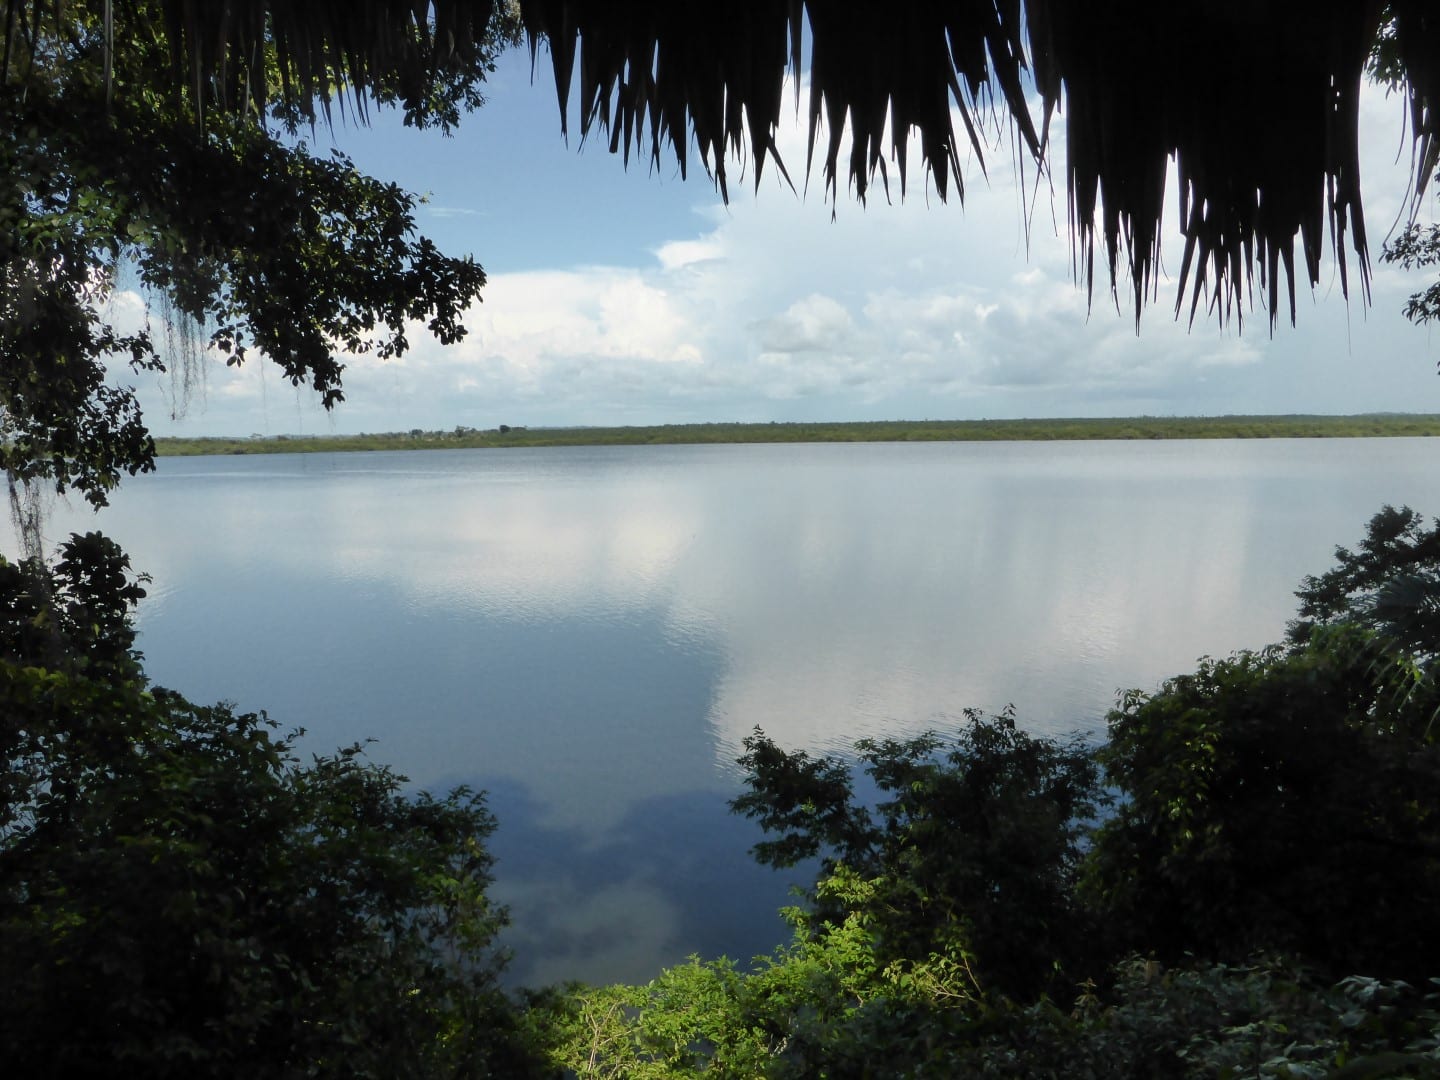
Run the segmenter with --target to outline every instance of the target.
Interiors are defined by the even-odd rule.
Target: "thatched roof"
[[[922,0],[866,7],[829,0],[748,0],[724,5],[674,0],[519,0],[531,44],[548,43],[563,122],[625,154],[673,155],[684,173],[692,140],[723,193],[728,187],[727,161],[744,160],[757,184],[766,167],[797,169],[774,155],[785,78],[798,73],[808,49],[811,161],[832,196],[843,182],[863,199],[873,178],[904,190],[915,183],[906,138],[916,130],[927,181],[940,197],[963,196],[960,150],[992,154],[985,127],[1001,122],[1024,157],[1047,161],[1052,116],[1061,109],[1066,133],[1065,175],[1080,278],[1092,282],[1097,242],[1112,283],[1126,280],[1138,310],[1154,289],[1163,201],[1178,197],[1183,241],[1178,309],[1192,318],[1205,297],[1222,318],[1243,311],[1255,278],[1273,320],[1286,301],[1293,319],[1296,278],[1316,284],[1327,244],[1348,287],[1351,250],[1363,292],[1369,273],[1357,154],[1358,95],[1366,64],[1381,34],[1383,66],[1408,80],[1418,191],[1434,169],[1440,122],[1440,13],[1432,0],[1228,0],[1183,4],[1136,0]],[[487,33],[495,7],[489,0],[103,0],[5,0],[4,81],[12,85],[35,26],[77,8],[113,19],[118,50],[137,34],[163,36],[170,46],[174,94],[209,108],[251,108],[268,95],[329,110],[329,86],[345,85],[357,105],[382,84],[401,97],[418,94],[447,65],[465,65]],[[578,79],[581,116],[565,115],[570,88]],[[262,46],[268,40],[279,63],[267,77]],[[828,133],[815,163],[815,138],[821,118]],[[1178,188],[1165,183],[1170,161]]]

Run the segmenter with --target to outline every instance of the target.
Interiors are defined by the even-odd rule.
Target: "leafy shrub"
[[[1044,1000],[1024,1008],[995,1009],[982,1019],[968,1042],[951,1045],[946,1062],[948,1075],[1043,1080],[1207,1080],[1217,1077],[1365,1078],[1433,1076],[1440,1072],[1440,1002],[1434,994],[1420,995],[1406,984],[1354,977],[1329,987],[1274,959],[1242,965],[1192,965],[1168,971],[1153,961],[1134,958],[1117,966],[1113,987],[1104,997],[1087,993],[1068,1011]]]
[[[114,545],[93,537],[71,544],[56,573],[0,564],[0,743],[6,763],[0,788],[0,1057],[15,1076],[180,1077],[522,1075],[531,1070],[516,1011],[495,984],[503,959],[491,943],[505,916],[486,896],[492,862],[483,844],[495,825],[480,796],[461,789],[442,799],[404,794],[401,777],[367,760],[357,746],[303,764],[263,715],[237,714],[227,706],[202,707],[146,683],[128,649],[134,636],[127,617],[137,592]]]
[[[1386,509],[1374,519],[1359,556],[1339,549],[1339,568],[1301,588],[1302,616],[1288,645],[1207,661],[1152,693],[1128,692],[1109,718],[1109,742],[1097,751],[1024,734],[1008,711],[995,718],[972,713],[958,737],[858,742],[854,760],[787,752],[757,732],[746,744],[747,792],[732,805],[767,831],[754,855],[768,865],[820,864],[804,907],[789,910],[796,940],[742,974],[729,961],[687,963],[640,987],[579,988],[548,1003],[551,1062],[580,1076],[1332,1077],[1440,1075],[1440,1001],[1416,988],[1440,967],[1433,912],[1440,908],[1440,697],[1432,669],[1440,638],[1440,530],[1425,535],[1413,513]],[[1095,820],[1113,794],[1114,811]]]
[[[785,867],[819,854],[824,878],[833,881],[842,867],[847,878],[872,883],[862,906],[834,889],[813,896],[815,919],[840,923],[849,911],[865,911],[882,965],[937,956],[964,957],[979,987],[1022,998],[1066,984],[1065,971],[1086,954],[1085,916],[1073,892],[1087,823],[1093,816],[1100,796],[1092,750],[1080,740],[1064,743],[1022,732],[1008,709],[995,717],[969,712],[966,725],[950,740],[931,734],[908,740],[860,740],[855,751],[882,798],[873,808],[857,796],[849,762],[785,752],[758,732],[745,742],[748,793],[734,800],[734,810],[757,820],[772,837],[755,846],[759,862]]]
[[[1120,945],[1175,962],[1188,955],[1235,962],[1261,951],[1294,957],[1333,977],[1355,974],[1422,981],[1440,969],[1440,940],[1432,917],[1440,902],[1440,747],[1436,741],[1440,694],[1430,665],[1440,643],[1412,618],[1400,630],[1375,606],[1398,574],[1415,583],[1435,574],[1440,545],[1415,535],[1414,517],[1387,508],[1374,518],[1360,556],[1339,550],[1340,569],[1308,581],[1300,594],[1310,622],[1298,625],[1292,645],[1202,662],[1194,673],[1170,679],[1153,696],[1131,691],[1109,718],[1109,739],[1101,755],[1107,779],[1121,795],[1117,812],[1099,831],[1086,869],[1089,894]]]

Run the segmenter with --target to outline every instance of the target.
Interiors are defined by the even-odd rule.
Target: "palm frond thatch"
[[[774,132],[780,123],[785,75],[801,70],[803,38],[810,39],[810,151],[812,158],[821,119],[829,130],[820,168],[829,193],[837,191],[843,136],[848,123],[852,141],[845,173],[862,199],[874,173],[886,174],[887,153],[897,166],[902,192],[906,183],[908,133],[921,132],[922,153],[942,198],[960,177],[951,109],[957,108],[970,145],[983,156],[987,146],[978,134],[983,92],[997,88],[1035,156],[1042,145],[1025,107],[1020,3],[987,0],[907,4],[859,21],[852,6],[768,0],[732,5],[633,2],[615,4],[569,0],[529,0],[521,6],[533,48],[544,38],[552,58],[563,123],[574,73],[578,66],[582,132],[608,130],[611,149],[629,155],[647,145],[655,163],[668,144],[683,175],[691,135],[723,193],[727,190],[726,157],[748,155],[757,185],[767,160],[775,160]],[[992,68],[988,54],[1006,58]]]
[[[313,118],[317,112],[327,113],[343,87],[347,100],[363,115],[368,98],[382,88],[402,101],[421,98],[444,70],[463,70],[488,40],[497,6],[496,0],[223,0],[5,0],[0,49],[0,89],[24,92],[29,74],[58,58],[80,58],[56,42],[75,43],[82,28],[104,27],[106,79],[109,83],[111,50],[135,49],[162,40],[170,61],[169,71],[157,74],[176,100],[200,114],[213,109],[259,112],[274,98]]]
[[[828,195],[836,196],[841,176],[862,200],[876,175],[888,188],[892,161],[903,193],[913,172],[905,150],[916,131],[924,170],[938,196],[962,195],[959,148],[987,154],[986,123],[1009,122],[1025,155],[1044,161],[1051,116],[1062,109],[1066,120],[1065,175],[1078,276],[1093,288],[1097,240],[1113,292],[1125,280],[1138,313],[1155,294],[1168,169],[1174,168],[1182,240],[1176,310],[1194,320],[1203,303],[1220,321],[1243,316],[1257,284],[1272,324],[1285,306],[1294,320],[1296,280],[1318,283],[1327,245],[1348,294],[1352,251],[1362,293],[1368,293],[1369,268],[1357,152],[1358,101],[1365,68],[1382,26],[1389,58],[1408,85],[1417,193],[1440,161],[1440,15],[1432,0],[1224,0],[1179,5],[1140,0],[920,0],[870,9],[832,0],[747,0],[727,5],[673,0],[519,0],[532,47],[548,44],[562,116],[578,76],[581,136],[603,135],[612,151],[660,158],[668,149],[684,174],[692,140],[723,193],[728,193],[727,160],[747,160],[757,184],[768,162],[783,170],[774,143],[787,75],[798,76],[808,47],[810,172],[822,119],[827,134],[818,165]],[[402,95],[420,95],[439,68],[472,58],[496,11],[494,0],[4,0],[3,86],[31,59],[43,25],[80,10],[94,23],[112,16],[122,50],[128,33],[162,34],[170,48],[172,89],[196,108],[258,108],[274,96],[303,111],[327,111],[339,86],[358,110],[381,84]]]
[[[1168,164],[1174,164],[1183,245],[1176,310],[1193,318],[1206,295],[1220,319],[1240,315],[1255,270],[1273,324],[1281,309],[1282,271],[1290,317],[1295,319],[1295,283],[1300,267],[1311,285],[1318,283],[1327,225],[1342,289],[1348,293],[1346,231],[1358,259],[1362,289],[1368,294],[1366,235],[1360,197],[1357,131],[1360,87],[1383,7],[1351,0],[1255,0],[1199,6],[1131,0],[1077,6],[1060,0],[1031,0],[1031,42],[1043,86],[1063,86],[1067,140],[1067,184],[1080,276],[1092,282],[1096,232],[1101,239],[1113,286],[1123,253],[1137,315],[1156,276]]]

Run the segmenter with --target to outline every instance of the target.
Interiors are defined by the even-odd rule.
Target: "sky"
[[[434,429],[713,422],[1440,411],[1440,338],[1402,318],[1403,301],[1430,279],[1375,263],[1371,306],[1343,298],[1330,261],[1314,294],[1300,293],[1297,329],[1283,319],[1272,336],[1263,310],[1236,327],[1176,322],[1166,282],[1137,330],[1128,304],[1118,311],[1098,279],[1093,309],[1073,279],[1063,187],[1042,187],[1025,228],[1029,187],[1016,181],[1015,164],[1004,134],[981,168],[969,161],[965,201],[944,203],[914,180],[906,199],[874,188],[865,207],[846,193],[828,202],[819,177],[797,194],[768,168],[759,189],[733,177],[727,206],[693,156],[690,175],[609,154],[602,141],[565,140],[546,56],[532,79],[528,50],[502,56],[482,109],[466,117],[453,137],[405,129],[393,113],[316,131],[316,149],[341,148],[365,171],[425,196],[415,222],[448,255],[472,254],[489,276],[462,343],[442,347],[418,327],[400,359],[351,358],[345,374],[346,401],[327,415],[312,391],[293,389],[274,367],[254,361],[237,370],[212,362],[188,401],[166,377],[144,375],[135,386],[156,435],[322,434]],[[1362,103],[1362,190],[1374,250],[1404,205],[1409,156],[1401,100],[1369,87]],[[793,114],[776,141],[798,185],[804,180],[804,118]],[[125,292],[112,299],[117,319],[139,316],[143,300]],[[1182,244],[1172,223],[1162,249],[1162,264],[1175,270]],[[1063,138],[1050,164],[1063,177]]]

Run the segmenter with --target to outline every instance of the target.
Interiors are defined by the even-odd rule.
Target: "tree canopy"
[[[342,155],[320,156],[294,135],[332,97],[327,85],[309,85],[310,68],[297,60],[293,35],[310,32],[279,17],[265,19],[264,39],[250,39],[252,94],[242,96],[221,72],[197,68],[195,83],[171,78],[194,27],[171,4],[107,3],[47,5],[7,4],[0,80],[0,461],[15,493],[41,483],[79,491],[99,506],[121,475],[151,468],[154,448],[133,393],[107,380],[113,366],[174,372],[178,408],[201,349],[236,365],[257,351],[279,366],[291,383],[311,385],[328,407],[342,399],[341,376],[347,354],[400,355],[416,321],[446,344],[462,337],[461,315],[477,298],[486,277],[470,256],[446,256],[414,228],[415,195],[361,173]],[[479,89],[495,55],[515,36],[499,12],[480,39],[416,83],[399,59],[371,78],[353,68],[348,78],[376,99],[399,104],[411,124],[447,126],[482,100]],[[108,302],[119,279],[133,280],[161,317],[119,318]],[[428,56],[418,31],[400,53]],[[294,5],[300,23],[318,9]]]
[[[403,778],[367,759],[358,745],[306,761],[265,716],[197,705],[148,681],[135,649],[134,607],[146,591],[115,543],[93,532],[64,543],[55,564],[0,562],[0,1052],[15,1075],[138,1077],[341,1077],[522,1076],[531,1074],[515,1008],[496,983],[506,958],[494,942],[507,914],[487,896],[493,862],[484,845],[496,825],[481,796],[462,787],[443,797],[407,793]]]

